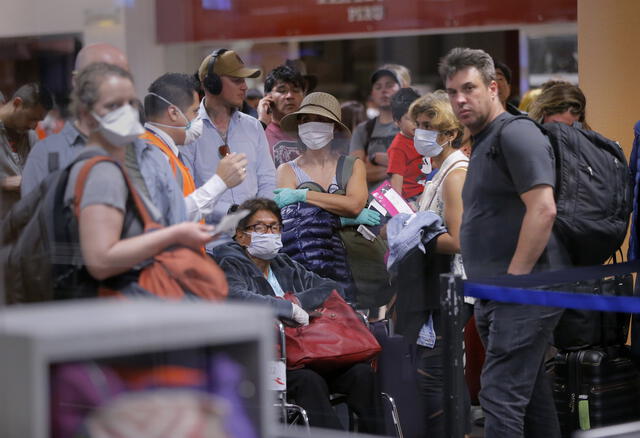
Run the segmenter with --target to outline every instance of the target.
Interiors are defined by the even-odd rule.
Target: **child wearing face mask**
[[[422,157],[414,146],[414,138],[415,124],[409,116],[408,109],[413,102],[421,96],[411,88],[403,88],[394,95],[391,102],[391,109],[393,117],[400,130],[392,142],[387,152],[389,160],[387,171],[390,176],[390,185],[406,200],[410,202],[415,201],[424,190],[425,174],[421,171]]]

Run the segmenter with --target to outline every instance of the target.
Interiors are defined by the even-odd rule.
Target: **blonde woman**
[[[532,119],[544,123],[548,123],[555,122],[564,123],[570,126],[577,122],[581,123],[582,127],[589,130],[590,128],[586,121],[586,98],[581,89],[577,86],[565,81],[549,81],[542,85],[540,96],[532,103],[529,115]]]
[[[424,96],[413,102],[408,111],[409,117],[415,122],[416,128],[414,139],[414,147],[424,158],[423,172],[430,173],[432,167],[438,169],[437,173],[425,186],[424,192],[418,200],[419,211],[430,211],[440,216],[448,231],[437,237],[435,249],[437,253],[453,255],[451,271],[464,277],[464,270],[460,253],[460,229],[463,208],[462,199],[462,192],[469,160],[467,156],[460,150],[463,138],[463,129],[453,112],[447,94],[443,91],[439,90]],[[442,360],[443,342],[440,330],[440,313],[435,311],[430,314],[420,330],[417,341],[417,362],[419,390],[425,407],[426,427],[431,437],[445,437],[443,406],[442,402],[443,398]]]

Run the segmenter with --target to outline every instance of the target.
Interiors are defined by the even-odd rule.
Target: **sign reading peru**
[[[334,5],[338,4],[343,5],[349,5],[346,10],[347,22],[381,21],[385,18],[384,11],[383,0],[317,0],[317,5]],[[367,3],[369,5],[362,5]]]
[[[193,41],[271,38],[410,30],[430,30],[462,27],[575,21],[577,13],[577,0],[521,0],[515,1],[493,0],[301,0],[294,1],[284,0],[156,0],[157,40],[162,44]]]

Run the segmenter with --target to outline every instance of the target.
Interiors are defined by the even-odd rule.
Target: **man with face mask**
[[[1,207],[3,216],[20,197],[20,189],[22,181],[22,174],[27,156],[37,137],[34,130],[38,122],[42,120],[53,106],[53,97],[47,89],[36,83],[25,84],[17,90],[10,101],[0,107],[0,187],[2,191]]]
[[[182,189],[185,199],[188,220],[199,220],[211,212],[216,202],[226,190],[239,184],[244,180],[247,162],[245,154],[232,153],[220,160],[215,174],[206,182],[197,189],[191,172],[183,161],[180,148],[197,140],[203,132],[203,122],[197,115],[199,107],[198,90],[199,85],[194,77],[186,74],[168,73],[155,80],[148,89],[149,93],[145,98],[146,132],[141,136],[144,140],[160,149],[168,160],[179,185]]]

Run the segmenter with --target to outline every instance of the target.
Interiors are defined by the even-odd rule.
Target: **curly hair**
[[[285,65],[279,65],[268,73],[265,79],[264,86],[264,92],[267,93],[271,92],[276,85],[278,81],[290,84],[304,91],[305,85],[304,78],[301,73],[289,66]]]
[[[463,136],[463,127],[453,112],[448,95],[444,90],[439,90],[427,94],[419,98],[412,103],[408,111],[409,117],[415,122],[421,114],[425,114],[431,119],[430,124],[432,129],[437,131],[451,134],[455,134],[455,138],[452,142],[452,147],[456,148],[460,147]]]

